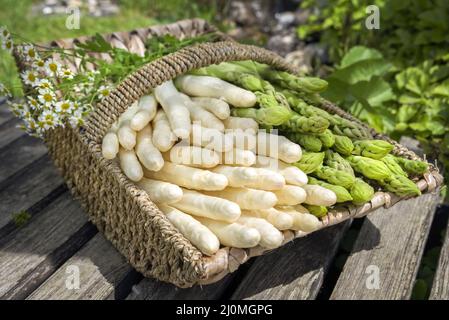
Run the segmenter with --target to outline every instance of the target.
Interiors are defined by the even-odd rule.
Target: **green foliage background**
[[[319,40],[328,50],[330,59],[333,64],[333,71],[329,77],[329,91],[325,93],[327,98],[339,104],[378,130],[389,134],[396,139],[403,135],[415,137],[420,141],[427,154],[438,157],[439,162],[449,169],[449,2],[444,0],[347,0],[321,1],[307,0],[302,3],[303,8],[311,11],[307,24],[298,27],[298,37],[307,40]],[[378,5],[380,16],[380,29],[367,30],[364,22],[371,12],[366,12],[369,5]]]

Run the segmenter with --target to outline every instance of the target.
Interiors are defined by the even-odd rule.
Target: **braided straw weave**
[[[218,33],[221,37],[219,42],[200,44],[185,48],[150,63],[126,78],[110,95],[97,105],[83,128],[76,130],[70,128],[56,129],[46,136],[45,140],[51,156],[64,177],[71,191],[81,202],[92,221],[137,270],[146,276],[173,283],[181,287],[215,282],[236,269],[251,257],[263,254],[266,249],[259,247],[249,249],[221,248],[214,256],[206,257],[178,232],[151,201],[145,192],[138,188],[125,177],[117,162],[104,159],[101,152],[101,140],[114,121],[135,101],[156,86],[190,70],[225,61],[245,60],[249,59],[269,64],[279,69],[291,72],[295,72],[282,58],[271,52],[257,47],[239,44]],[[143,55],[145,39],[155,35],[171,34],[178,37],[193,36],[217,31],[201,19],[179,21],[174,24],[141,29],[128,33],[113,33],[104,37],[114,46]],[[389,193],[377,192],[372,201],[361,206],[347,206],[334,209],[322,220],[322,229],[350,218],[363,216],[375,209],[383,206],[389,207],[401,199]],[[443,181],[437,170],[431,167],[431,171],[416,182],[421,191],[434,191]],[[415,154],[388,138],[372,131],[374,136],[395,143],[395,154],[412,159],[419,159]],[[347,119],[358,122],[355,118],[326,101],[322,107]],[[69,48],[87,38],[53,41],[54,46]],[[301,232],[284,231],[285,242],[307,235]],[[73,70],[77,70],[77,61],[65,61]]]

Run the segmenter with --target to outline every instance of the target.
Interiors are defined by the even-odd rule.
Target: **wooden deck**
[[[188,289],[178,289],[172,285],[149,279],[144,279],[124,259],[88,220],[87,216],[72,198],[46,153],[46,147],[38,140],[27,136],[16,127],[17,122],[2,104],[0,108],[0,299],[241,299],[409,299],[421,261],[439,199],[437,194],[429,194],[400,203],[388,210],[379,210],[353,225],[361,226],[354,244],[342,269],[337,268],[334,260],[341,260],[340,254],[344,237],[351,225],[351,221],[334,226],[293,242],[267,255],[252,259],[237,271],[216,284]],[[446,236],[430,299],[449,299],[449,238]],[[80,289],[68,289],[67,284],[74,267],[79,269],[80,275]],[[24,225],[18,226],[13,214],[25,210],[32,216]]]

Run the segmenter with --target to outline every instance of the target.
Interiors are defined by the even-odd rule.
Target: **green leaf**
[[[449,80],[447,80],[433,88],[431,92],[432,94],[439,95],[447,97],[449,97]]]
[[[348,52],[343,58],[340,65],[340,68],[344,68],[353,64],[360,61],[371,59],[382,59],[383,57],[381,53],[377,50],[369,48],[362,46],[356,46],[352,48],[348,51]]]
[[[331,76],[349,84],[354,84],[360,81],[369,81],[372,77],[377,76],[382,76],[389,71],[392,66],[390,63],[382,59],[366,59],[368,60],[359,61],[354,63],[347,67],[338,70]]]
[[[421,279],[417,279],[416,281],[413,289],[411,298],[414,300],[422,300],[426,299],[428,288],[428,286],[425,280]]]
[[[329,81],[328,82],[328,86],[327,89],[323,92],[321,94],[323,97],[335,103],[343,101],[346,97],[349,92],[349,85],[346,83],[336,78],[331,77],[325,80]]]
[[[385,102],[396,98],[389,84],[385,81],[379,77],[374,77],[367,81],[361,81],[357,83],[350,87],[350,93],[359,100],[366,100],[371,107],[381,106]]]

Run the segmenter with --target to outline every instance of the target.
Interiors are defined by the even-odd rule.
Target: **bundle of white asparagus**
[[[146,192],[151,200],[155,202],[171,223],[195,246],[206,255],[213,255],[221,245],[239,248],[250,248],[258,245],[270,249],[280,246],[284,240],[282,230],[298,230],[309,233],[320,227],[320,220],[300,204],[329,206],[336,203],[336,193],[317,185],[307,185],[309,179],[300,169],[290,164],[300,160],[302,153],[300,146],[281,136],[263,131],[252,118],[230,117],[230,106],[241,108],[253,107],[257,102],[254,93],[218,79],[210,82],[210,77],[192,76],[194,81],[186,81],[182,76],[177,79],[178,90],[172,81],[165,82],[127,109],[104,137],[102,145],[103,156],[111,160],[117,157],[124,174]]]

